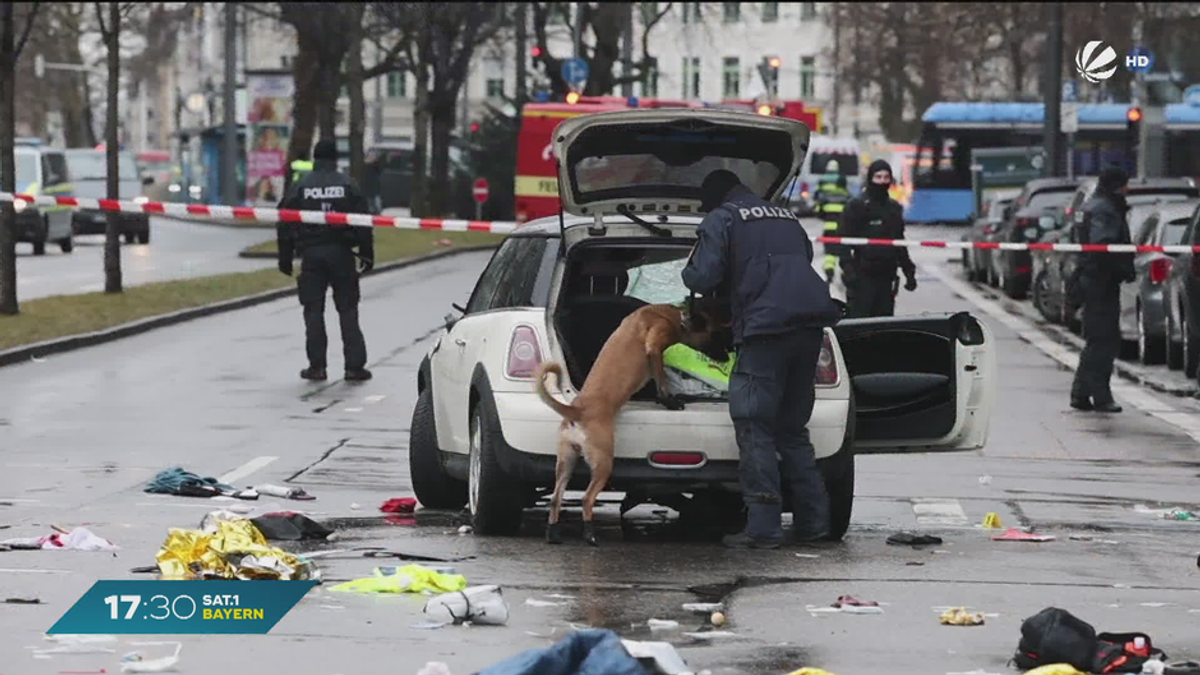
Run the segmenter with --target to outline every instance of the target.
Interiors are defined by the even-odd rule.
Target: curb
[[[261,223],[251,220],[220,219],[203,217],[185,218],[163,213],[154,213],[150,216],[167,219],[177,222],[208,226],[222,227],[232,229],[255,230],[274,230],[275,225],[267,223]]]
[[[94,332],[53,339],[30,345],[24,345],[0,352],[0,367],[22,362],[38,357],[65,352],[105,343],[188,321],[269,302],[298,294],[294,284],[283,288],[146,318]],[[485,244],[460,247],[386,263],[378,266],[361,276],[365,277],[412,266],[421,263],[471,252],[496,249],[498,245]]]

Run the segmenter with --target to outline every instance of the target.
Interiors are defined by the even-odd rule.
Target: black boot
[[[586,543],[592,546],[598,546],[598,542],[595,531],[593,521],[585,521],[583,524],[583,538]]]
[[[722,545],[727,548],[744,549],[769,549],[771,550],[780,548],[782,542],[778,540],[763,540],[754,538],[744,531],[739,533],[725,536],[722,540]]]
[[[560,529],[560,525],[557,523],[551,523],[547,525],[545,536],[548,544],[562,544],[563,542]]]
[[[1070,404],[1071,407],[1077,410],[1084,411],[1092,411],[1094,408],[1089,398],[1078,398],[1072,397]]]
[[[781,524],[781,506],[777,504],[767,504],[755,503],[748,506],[747,526],[743,532],[726,536],[721,540],[724,547],[733,548],[764,549],[776,549],[780,547],[783,539]],[[767,534],[774,532],[774,536]]]
[[[1118,413],[1123,411],[1122,407],[1113,401],[1109,401],[1104,403],[1098,403],[1094,404],[1093,408],[1096,412],[1109,413]]]
[[[327,372],[325,368],[321,368],[310,366],[300,372],[300,377],[307,380],[314,381],[323,381],[327,379]]]
[[[370,370],[364,369],[348,369],[345,373],[344,379],[347,381],[364,381],[372,379],[373,376]]]

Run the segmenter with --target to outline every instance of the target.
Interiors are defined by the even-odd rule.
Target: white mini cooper
[[[469,508],[476,533],[516,535],[525,510],[553,486],[559,417],[535,395],[531,374],[543,359],[565,363],[570,376],[560,396],[568,401],[578,392],[606,339],[629,313],[649,303],[682,301],[688,294],[679,273],[696,239],[700,183],[711,170],[727,168],[761,196],[778,201],[803,161],[809,141],[809,128],[793,120],[730,111],[659,109],[592,114],[564,121],[553,134],[563,214],[526,223],[503,241],[479,279],[461,317],[447,317],[446,329],[420,364],[410,443],[411,480],[418,499],[430,508]],[[854,453],[975,449],[987,441],[995,378],[995,354],[990,330],[967,312],[842,321],[827,332],[816,379],[816,400],[808,428],[832,501],[833,537],[842,538],[849,525],[854,497]],[[626,405],[618,417],[615,465],[608,489],[627,493],[623,511],[638,502],[707,504],[719,513],[739,513],[738,450],[725,398],[690,400],[683,411],[670,411],[655,402],[652,382]],[[589,468],[579,461],[570,489],[585,487]],[[784,477],[785,509],[790,502]]]

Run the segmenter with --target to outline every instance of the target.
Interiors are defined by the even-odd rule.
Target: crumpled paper
[[[171,528],[156,558],[160,572],[164,577],[183,578],[216,578],[250,580],[256,579],[299,580],[312,578],[313,572],[311,564],[281,549],[270,546],[265,538],[249,520],[243,518],[234,520],[209,520],[206,524],[207,530],[191,530]]]
[[[396,569],[394,574],[384,574],[380,568],[375,568],[372,576],[354,580],[333,586],[328,590],[361,593],[419,593],[429,590],[438,593],[460,592],[467,587],[467,581],[464,575],[440,573],[421,565],[411,564]]]
[[[972,613],[967,611],[965,607],[960,607],[947,610],[940,615],[940,623],[944,625],[969,626],[981,625],[984,624],[984,615],[981,613]]]

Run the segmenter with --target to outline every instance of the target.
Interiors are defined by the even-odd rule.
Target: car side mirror
[[[145,186],[149,186],[154,184],[155,182],[154,178],[150,176],[143,177],[142,184]]]
[[[456,303],[452,303],[451,306],[458,311],[465,314],[466,310],[466,308]]]

